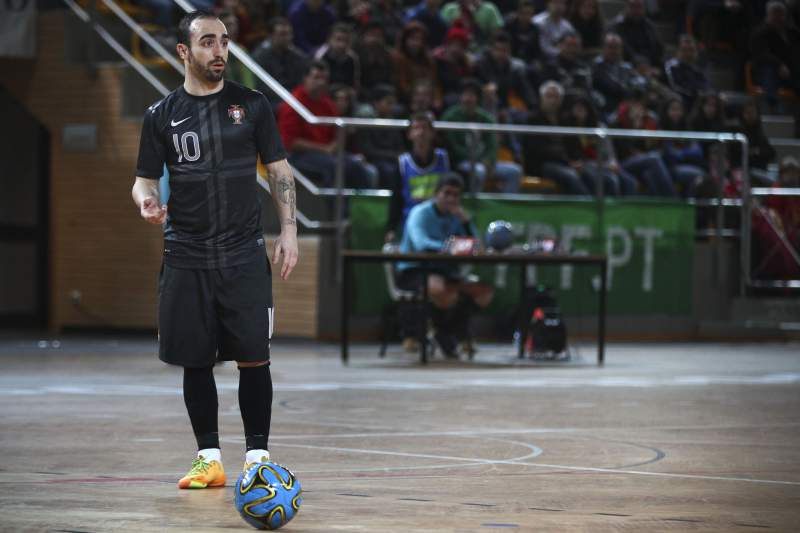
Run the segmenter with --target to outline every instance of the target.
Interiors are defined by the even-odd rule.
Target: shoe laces
[[[192,461],[192,466],[190,470],[189,475],[193,475],[204,474],[208,472],[210,465],[205,459],[205,458],[201,456],[196,459]]]

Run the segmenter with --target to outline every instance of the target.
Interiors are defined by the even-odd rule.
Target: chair
[[[407,290],[399,288],[396,283],[396,274],[395,263],[387,260],[383,265],[387,289],[391,302],[383,307],[381,322],[381,344],[379,352],[380,358],[385,356],[389,339],[393,332],[397,331],[402,322],[402,318],[410,316],[418,318],[413,325],[415,339],[419,337],[419,328],[427,316],[425,305],[422,301],[420,291]],[[382,253],[399,253],[399,245],[392,243],[386,243],[382,248]],[[401,324],[407,326],[409,324]]]

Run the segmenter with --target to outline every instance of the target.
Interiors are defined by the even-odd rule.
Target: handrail
[[[90,25],[99,36],[133,68],[151,84],[162,96],[166,96],[170,91],[129,53],[124,47],[101,26],[92,20],[89,14],[76,3],[72,0],[64,0],[65,4],[84,22]]]
[[[150,46],[182,76],[184,75],[184,67],[157,41],[112,0],[102,0],[103,3],[124,23]]]

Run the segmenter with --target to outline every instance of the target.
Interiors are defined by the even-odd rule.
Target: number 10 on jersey
[[[174,133],[172,137],[175,149],[178,156],[178,163],[182,163],[184,159],[189,162],[194,162],[200,158],[200,153],[199,138],[196,132],[188,131],[182,134],[179,139],[178,133]]]

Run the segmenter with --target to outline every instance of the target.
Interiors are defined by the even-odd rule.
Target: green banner
[[[530,243],[544,236],[556,238],[571,253],[606,254],[609,259],[608,284],[608,314],[655,314],[688,315],[691,311],[693,248],[694,240],[694,208],[684,203],[654,199],[606,200],[601,210],[594,200],[491,200],[466,198],[464,202],[482,236],[491,221],[502,219],[513,223],[516,244]],[[565,312],[574,316],[596,313],[600,270],[595,266],[531,266],[524,270],[528,285],[540,283],[552,288]],[[381,249],[387,218],[388,199],[379,197],[353,197],[350,205],[352,228],[350,244],[353,249]],[[377,314],[388,300],[383,266],[361,264],[354,269],[355,312],[362,315]],[[498,264],[470,269],[498,289],[492,307],[494,311],[508,310],[518,302],[522,267]]]

